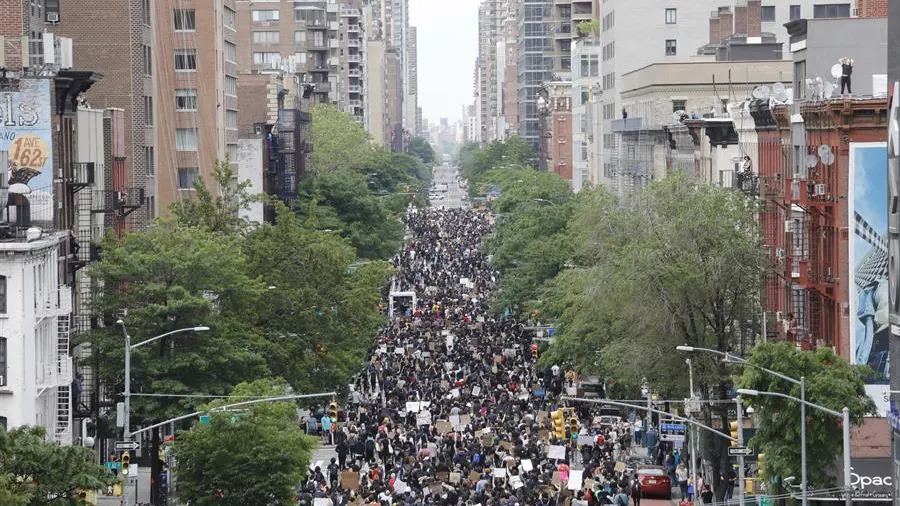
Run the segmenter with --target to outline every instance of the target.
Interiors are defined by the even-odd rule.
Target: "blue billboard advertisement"
[[[888,235],[887,142],[850,143],[850,153],[849,224],[853,231],[850,237],[849,256],[852,282],[849,295],[851,322],[851,358],[853,363],[869,365],[874,372],[867,383],[874,384],[887,384],[889,380],[890,311],[888,281]]]
[[[23,79],[18,82],[18,88],[0,92],[0,157],[0,161],[5,167],[5,182],[7,186],[20,185],[28,186],[26,192],[31,209],[31,218],[36,221],[52,221],[53,205],[52,114],[50,87],[50,79]]]

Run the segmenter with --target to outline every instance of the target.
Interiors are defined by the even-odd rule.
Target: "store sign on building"
[[[891,498],[893,493],[893,485],[894,481],[892,469],[892,463],[890,458],[860,458],[851,460],[851,482],[854,497],[861,498],[878,499]],[[843,487],[843,478],[842,473],[838,473],[840,486]]]
[[[3,166],[2,181],[6,187],[18,184],[25,184],[30,191],[27,196],[31,209],[31,218],[35,221],[51,221],[53,213],[52,109],[49,79],[23,79],[18,82],[18,87],[5,91],[0,91],[0,162]]]

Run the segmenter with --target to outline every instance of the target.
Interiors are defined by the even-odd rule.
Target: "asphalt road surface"
[[[434,168],[433,175],[433,187],[436,185],[446,184],[448,189],[447,192],[437,192],[432,189],[430,193],[435,193],[443,195],[443,199],[430,199],[430,206],[435,209],[467,208],[469,206],[468,202],[463,200],[467,193],[465,189],[460,188],[457,179],[458,175],[458,168],[450,165],[439,165]]]

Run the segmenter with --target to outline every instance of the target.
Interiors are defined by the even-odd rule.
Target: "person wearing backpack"
[[[630,489],[631,497],[633,501],[635,506],[640,506],[641,496],[641,486],[639,478],[636,472],[631,482]]]
[[[629,502],[628,497],[625,492],[625,489],[619,489],[618,493],[614,496],[613,501],[614,506],[629,506]]]

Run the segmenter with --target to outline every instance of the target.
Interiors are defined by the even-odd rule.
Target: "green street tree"
[[[806,400],[840,412],[845,406],[849,408],[852,425],[861,424],[865,416],[876,413],[874,402],[866,393],[864,379],[872,373],[868,366],[854,366],[838,356],[829,348],[821,348],[815,351],[800,351],[793,343],[781,342],[756,345],[749,357],[751,363],[795,378],[806,377]],[[744,397],[744,404],[754,406],[758,430],[748,444],[761,453],[765,453],[765,479],[779,483],[781,478],[797,474],[801,466],[801,423],[799,402],[768,396]],[[828,488],[835,484],[835,472],[839,472],[839,465],[842,449],[842,426],[839,418],[812,408],[806,408],[808,477],[810,489]],[[765,373],[753,367],[744,367],[738,382],[739,388],[778,392],[800,398],[799,386]]]
[[[114,476],[104,468],[94,464],[95,456],[92,450],[83,447],[57,444],[45,440],[45,429],[41,427],[20,427],[7,432],[0,427],[0,504],[7,506],[70,506],[76,503],[80,492],[98,490],[112,484],[115,480]]]
[[[469,181],[471,191],[481,182],[482,178],[487,172],[497,168],[508,167],[531,168],[533,161],[536,157],[536,152],[527,142],[517,136],[504,141],[495,141],[482,149],[476,144],[468,143],[461,148],[459,158],[460,172]]]
[[[376,149],[370,142],[370,138],[363,125],[355,121],[351,115],[342,112],[332,105],[320,104],[312,109],[311,139],[315,148],[311,157],[313,168],[316,173],[324,173],[344,169],[361,171],[372,164]]]
[[[211,327],[210,331],[172,336],[133,351],[133,392],[179,394],[223,394],[242,381],[267,376],[269,371],[259,350],[266,344],[253,324],[255,317],[252,311],[265,287],[261,281],[250,277],[242,238],[195,227],[182,227],[164,223],[146,232],[128,234],[121,241],[109,236],[102,243],[103,259],[90,270],[92,277],[102,289],[92,301],[94,311],[103,317],[105,327],[80,336],[78,341],[89,343],[100,380],[115,392],[122,392],[124,353],[122,330],[115,322],[125,312],[124,320],[134,343],[175,329],[203,325]],[[195,406],[192,400],[155,397],[133,397],[132,402],[132,422],[163,420],[183,414]]]
[[[250,195],[250,180],[233,183],[236,174],[227,159],[223,161],[216,161],[213,171],[214,190],[210,189],[201,177],[196,180],[194,186],[195,196],[190,199],[181,199],[173,203],[169,209],[176,223],[183,227],[195,227],[218,233],[235,234],[244,232],[248,227],[248,222],[239,216],[239,212],[250,208],[250,203],[262,200],[262,195]]]
[[[301,392],[310,392],[334,390],[347,383],[350,377],[362,368],[366,352],[382,318],[379,310],[380,290],[388,277],[388,264],[384,262],[368,262],[351,269],[356,259],[356,253],[349,240],[342,238],[338,233],[319,230],[309,226],[283,206],[278,204],[276,223],[258,228],[249,234],[245,245],[250,275],[263,280],[269,288],[259,299],[256,312],[257,325],[262,328],[268,343],[265,352],[269,366],[276,375],[285,378],[294,389]]]
[[[410,140],[409,149],[409,153],[414,156],[418,157],[422,162],[429,165],[434,164],[436,157],[435,152],[430,143],[426,140],[420,137],[414,137]]]
[[[586,209],[578,211],[570,229],[577,248],[572,260],[581,275],[592,280],[590,284],[572,283],[581,292],[560,297],[565,303],[553,316],[562,316],[555,345],[568,357],[580,357],[584,364],[616,383],[636,388],[644,376],[653,388],[665,396],[686,393],[684,357],[673,351],[680,343],[740,353],[758,304],[758,291],[763,270],[763,257],[758,237],[754,202],[739,192],[717,186],[699,185],[683,176],[673,176],[650,185],[629,206],[611,205],[609,197],[584,197]],[[726,398],[729,385],[728,370],[718,361],[695,356],[695,383],[702,398]],[[728,465],[725,439],[706,439],[704,456],[724,473]],[[704,413],[708,423],[715,417],[721,426],[728,426],[725,408],[718,412]],[[569,274],[551,286],[556,295],[565,290],[564,281],[575,275]],[[713,484],[718,486],[719,473],[713,475]]]
[[[316,441],[303,433],[296,412],[297,404],[292,401],[249,406],[242,412],[218,411],[211,413],[209,424],[198,425],[189,430],[178,432],[175,442],[176,469],[180,500],[196,506],[292,506],[295,488],[299,485],[308,467]],[[275,396],[289,394],[293,390],[282,380],[267,379],[239,385],[232,392],[232,396]],[[232,400],[220,400],[206,406],[211,409],[236,401]]]

